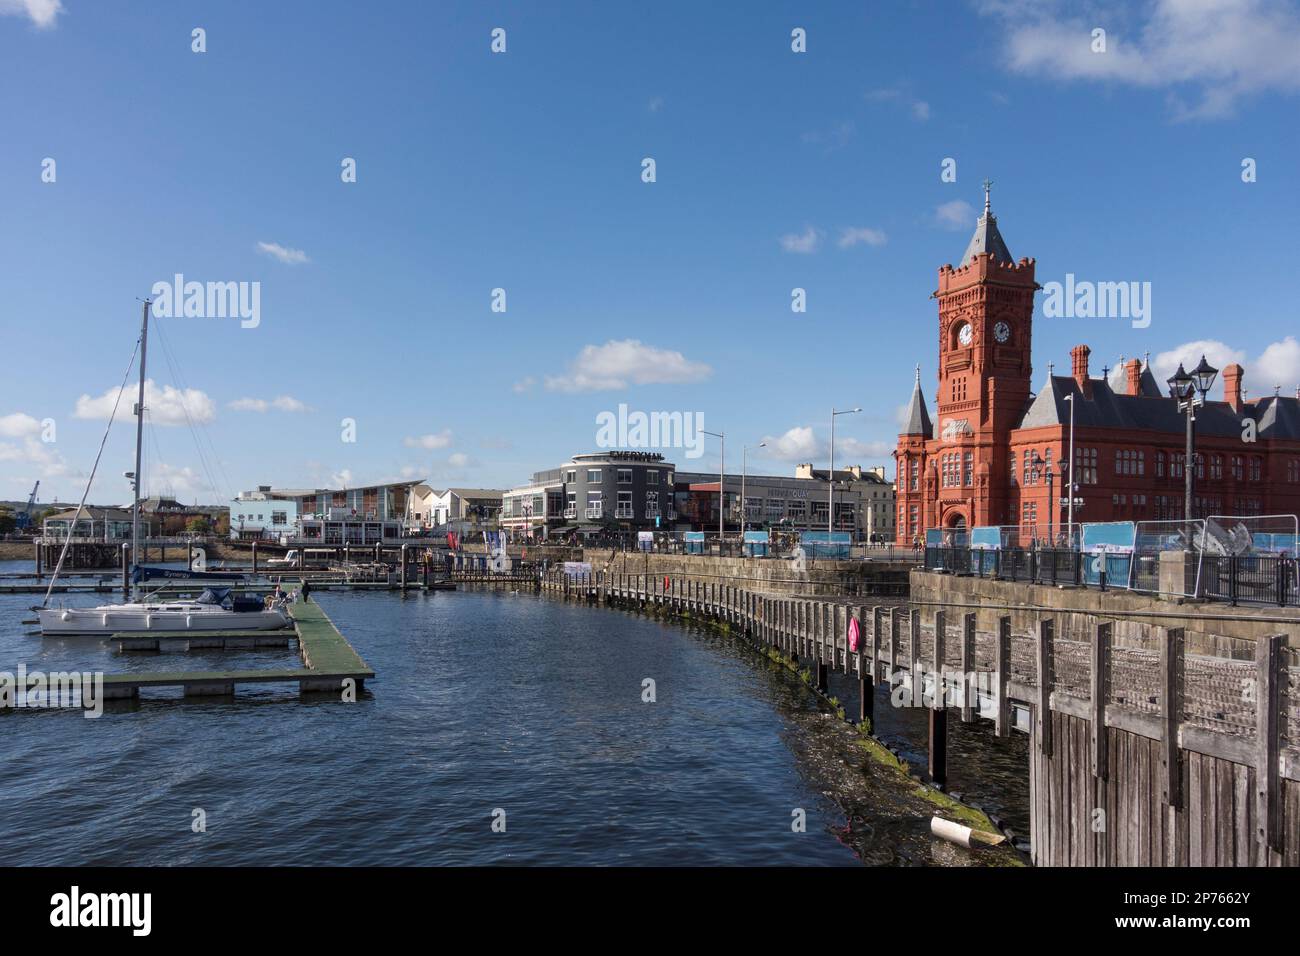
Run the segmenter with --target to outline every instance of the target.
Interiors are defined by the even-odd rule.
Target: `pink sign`
[[[855,618],[851,618],[849,622],[848,631],[848,648],[851,653],[856,653],[858,649],[860,631],[859,628],[859,621]]]

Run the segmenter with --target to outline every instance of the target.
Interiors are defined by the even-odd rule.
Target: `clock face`
[[[973,333],[971,325],[965,323],[959,331],[958,338],[959,343],[963,346],[968,346],[972,343]]]
[[[1010,328],[1006,322],[1000,321],[995,325],[994,332],[996,340],[1000,343],[1005,343],[1009,339],[1010,333]]]

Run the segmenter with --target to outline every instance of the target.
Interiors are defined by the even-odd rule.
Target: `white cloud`
[[[416,437],[408,436],[403,439],[403,444],[409,448],[436,449],[448,447],[452,441],[452,433],[448,428],[436,434],[427,434]]]
[[[470,461],[469,456],[463,453],[458,452],[451,454],[448,458],[449,465],[459,468],[467,466]]]
[[[811,426],[796,426],[779,436],[766,436],[762,439],[768,446],[767,451],[773,457],[786,461],[803,462],[813,461],[825,456],[824,444],[817,440]]]
[[[0,15],[8,15],[27,16],[36,27],[43,29],[48,29],[55,26],[58,15],[65,12],[61,0],[0,0]]]
[[[933,214],[935,223],[942,228],[954,231],[963,231],[974,226],[976,217],[974,207],[963,199],[949,201],[937,206]]]
[[[517,393],[523,393],[528,391],[536,384],[536,380],[533,376],[528,376],[523,379],[515,383],[512,387],[513,391]]]
[[[792,233],[784,235],[780,238],[780,243],[783,250],[790,253],[808,254],[814,252],[820,243],[821,235],[820,231],[809,225],[803,233]]]
[[[770,456],[780,460],[801,463],[811,462],[824,467],[829,455],[829,441],[818,437],[811,426],[795,426],[779,436],[766,436],[763,440],[768,446],[766,450]],[[837,466],[859,463],[864,459],[888,458],[896,446],[893,442],[865,441],[840,435],[836,437],[835,448]]]
[[[1294,394],[1294,390],[1300,383],[1300,344],[1294,336],[1287,336],[1284,340],[1270,344],[1252,364],[1249,374],[1254,376],[1256,383],[1256,390],[1252,393],[1258,396],[1271,393],[1273,387],[1280,385],[1284,394]]]
[[[885,245],[887,240],[885,231],[867,227],[845,227],[842,231],[838,244],[842,248],[847,248],[859,244],[865,244],[877,247]]]
[[[1136,13],[1124,5],[1099,8],[1085,20],[1061,14],[1062,4],[1025,5],[985,1],[982,10],[1005,21],[1007,38],[1007,65],[1013,72],[1062,80],[1104,82],[1167,91],[1174,119],[1219,118],[1230,115],[1240,99],[1267,92],[1300,92],[1300,12],[1280,0],[1154,0]],[[1107,29],[1106,52],[1093,52],[1091,31],[1098,27]]]
[[[31,416],[20,412],[17,412],[0,417],[0,436],[13,438],[37,435],[41,429],[40,421]]]
[[[1203,353],[1209,363],[1220,371],[1213,394],[1220,395],[1223,380],[1222,371],[1229,363],[1241,364],[1245,369],[1243,385],[1251,399],[1260,398],[1273,394],[1274,388],[1280,386],[1283,394],[1292,395],[1296,386],[1300,384],[1300,342],[1292,335],[1271,344],[1252,360],[1244,350],[1236,349],[1218,340],[1200,340],[1181,344],[1152,358],[1151,363],[1152,371],[1163,392],[1166,388],[1166,381],[1175,371],[1180,362],[1189,373],[1198,363]]]
[[[864,99],[869,102],[882,103],[895,103],[908,109],[914,119],[920,122],[926,122],[930,117],[930,105],[926,101],[913,98],[900,87],[890,87],[870,90],[864,93]]]
[[[851,459],[858,459],[863,460],[889,458],[896,449],[896,443],[880,441],[864,441],[850,437],[836,439],[836,460],[854,463]]]
[[[159,425],[205,424],[215,419],[215,405],[208,395],[197,389],[180,390],[170,385],[157,386],[151,378],[145,384],[145,404],[148,422]],[[95,399],[85,393],[77,399],[74,416],[81,419],[108,419],[118,398],[119,389],[114,387]],[[118,405],[118,419],[130,417],[136,394],[136,386],[128,386]]]
[[[827,153],[834,151],[847,145],[856,135],[856,124],[850,120],[843,120],[826,131],[818,130],[810,130],[801,134],[801,140],[806,144],[823,146]]]
[[[308,263],[310,259],[303,250],[287,247],[278,243],[259,241],[256,246],[259,251],[274,258],[283,263],[293,265]]]
[[[67,465],[62,455],[49,445],[32,436],[24,436],[20,442],[0,442],[0,462],[35,466],[37,475],[42,478],[63,476],[74,473]]]
[[[347,488],[352,485],[353,475],[350,469],[345,468],[331,475],[331,486],[335,488]]]
[[[688,360],[680,352],[656,348],[631,339],[586,346],[570,364],[568,371],[564,375],[546,376],[546,387],[551,390],[570,392],[621,389],[631,385],[692,383],[704,380],[713,373],[707,364]]]
[[[243,398],[232,401],[227,406],[233,410],[239,411],[263,413],[273,410],[295,413],[311,411],[309,407],[298,399],[286,395],[282,395],[269,400],[253,398]]]
[[[203,498],[214,501],[224,497],[190,466],[175,466],[157,461],[149,466],[144,487],[146,493],[172,496],[181,499],[190,499]]]
[[[661,96],[654,96],[649,100],[648,107],[649,111],[657,113],[664,107],[664,98]]]

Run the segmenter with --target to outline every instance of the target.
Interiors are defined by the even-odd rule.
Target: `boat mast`
[[[134,579],[136,570],[140,565],[140,516],[143,421],[145,393],[146,369],[146,355],[148,320],[151,303],[149,299],[143,301],[143,310],[140,343],[140,366],[138,390],[138,399],[134,409],[137,420],[137,428],[135,454],[135,470],[133,482],[134,498],[132,517],[132,586],[133,598],[138,589]]]

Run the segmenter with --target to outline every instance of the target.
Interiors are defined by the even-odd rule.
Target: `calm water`
[[[0,829],[11,861],[44,864],[468,864],[821,864],[965,862],[930,844],[923,817],[880,790],[848,806],[829,797],[844,733],[806,689],[727,638],[617,610],[568,604],[524,593],[466,591],[425,594],[320,593],[320,603],[379,676],[358,704],[299,700],[295,690],[240,688],[238,703],[144,699],[89,721],[73,711],[21,711],[0,716],[0,756],[11,770],[0,789]],[[0,596],[0,669],[99,669],[110,672],[296,665],[295,650],[118,655],[95,638],[44,639],[19,622],[38,596]],[[950,744],[954,767],[973,754],[967,776],[953,785],[1016,817],[1014,778],[1024,777],[1023,751],[958,728]],[[923,747],[924,715],[889,713],[883,697],[877,705],[883,732],[905,749]],[[67,605],[103,604],[106,595],[68,595]],[[807,833],[791,832],[792,809],[807,811]],[[206,810],[207,833],[191,832],[193,809]],[[506,810],[506,833],[490,831],[494,809]],[[657,703],[642,703],[642,680],[656,683]],[[854,681],[831,687],[847,704]]]

